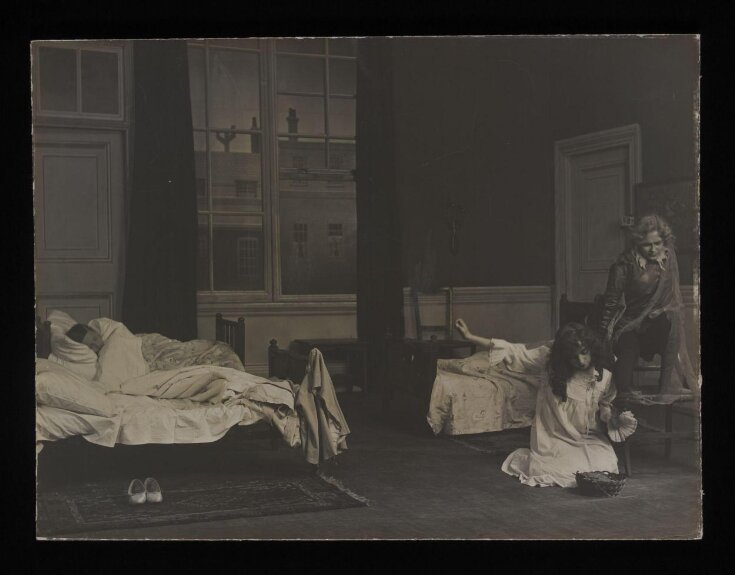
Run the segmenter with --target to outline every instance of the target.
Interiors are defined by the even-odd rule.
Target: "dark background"
[[[694,38],[633,39],[588,39],[582,38],[392,39],[394,74],[395,189],[400,199],[404,285],[410,285],[416,263],[421,259],[430,229],[435,248],[437,285],[482,286],[547,285],[554,284],[554,141],[634,123],[641,127],[643,183],[696,178],[695,95],[698,77],[698,49]],[[455,258],[448,251],[447,206],[452,201],[464,206],[459,253]]]

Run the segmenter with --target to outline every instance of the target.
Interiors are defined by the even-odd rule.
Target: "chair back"
[[[561,327],[567,323],[574,322],[585,325],[595,330],[599,327],[602,318],[603,298],[601,294],[597,294],[592,302],[588,302],[572,301],[568,299],[566,293],[561,295],[559,303],[559,326]]]

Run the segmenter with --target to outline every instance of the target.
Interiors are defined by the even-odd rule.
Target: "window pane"
[[[202,290],[210,290],[209,277],[209,216],[205,215],[198,215],[198,241],[197,264],[197,289]]]
[[[356,56],[357,48],[357,39],[343,38],[341,39],[329,39],[329,53],[335,55]]]
[[[213,220],[214,231],[213,238],[214,289],[227,291],[246,290],[264,290],[264,238],[262,226],[262,218],[258,216],[230,216],[214,215]]]
[[[119,114],[119,94],[118,53],[112,52],[81,50],[82,101],[82,111],[86,113]]]
[[[209,127],[222,128],[249,129],[252,123],[254,117],[258,126],[260,122],[259,99],[259,79],[258,54],[225,50],[210,50],[209,102],[210,108]]]
[[[354,194],[340,194],[335,197],[334,192],[326,192],[323,181],[311,183],[322,189],[316,192],[302,192],[281,188],[280,207],[282,291],[286,295],[356,293],[356,218]]]
[[[205,97],[205,51],[200,48],[188,47],[188,53],[190,94],[193,128],[205,128],[205,109],[206,104]]]
[[[322,139],[279,137],[279,168],[303,171],[314,170],[323,170],[326,166],[326,158],[325,141]]]
[[[277,56],[277,75],[278,79],[277,86],[279,92],[324,93],[324,59],[305,58],[294,56]]]
[[[356,65],[354,61],[348,60],[338,60],[330,59],[329,63],[330,89],[330,94],[337,94],[354,95],[356,91]]]
[[[324,114],[324,99],[320,97],[294,96],[278,96],[277,115],[277,128],[279,133],[325,134]]]
[[[346,140],[330,140],[329,145],[329,168],[336,170],[354,170],[356,167],[356,146],[354,141]]]
[[[197,209],[201,211],[205,211],[209,209],[208,200],[207,162],[206,147],[206,133],[196,131],[193,135],[194,143],[195,165],[195,170],[197,197]]]
[[[210,140],[212,210],[217,211],[248,212],[262,212],[261,157],[259,150],[259,134],[244,134],[225,131],[212,134]]]
[[[329,131],[330,135],[355,137],[355,125],[356,103],[355,99],[330,98],[329,123]]]
[[[41,110],[54,111],[62,111],[73,112],[77,111],[77,80],[76,51],[71,49],[62,49],[46,47],[40,47],[39,52],[40,98],[39,102]]]
[[[295,52],[299,53],[324,54],[325,39],[293,39],[281,39],[276,41],[276,50],[280,52]]]

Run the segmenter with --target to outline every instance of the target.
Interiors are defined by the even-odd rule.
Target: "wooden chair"
[[[411,288],[410,292],[414,313],[416,328],[416,339],[420,341],[426,339],[438,339],[441,335],[441,339],[452,340],[453,318],[452,320],[453,298],[453,289],[449,287],[439,289],[439,293],[444,294],[444,303],[445,309],[444,318],[445,320],[443,324],[427,324],[422,321],[421,306],[421,296],[434,295],[421,292],[414,288]]]
[[[572,322],[583,324],[595,329],[599,326],[601,320],[602,306],[602,296],[597,294],[592,302],[582,302],[569,300],[566,293],[561,294],[559,305],[559,326]]]
[[[245,366],[245,325],[243,317],[239,317],[236,321],[224,319],[221,313],[217,313],[215,326],[216,328],[216,340],[226,343],[233,349],[240,359]]]

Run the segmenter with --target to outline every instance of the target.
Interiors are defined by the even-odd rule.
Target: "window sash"
[[[329,98],[356,100],[356,94],[332,94],[329,90],[329,64],[331,60],[356,61],[356,56],[330,55],[326,49],[324,54],[312,54],[277,51],[275,39],[260,39],[260,48],[255,52],[259,54],[260,92],[260,126],[256,129],[235,129],[236,134],[258,134],[261,138],[261,180],[262,209],[246,212],[251,215],[262,215],[263,228],[264,289],[252,291],[227,291],[214,289],[214,232],[213,219],[218,215],[230,215],[240,212],[216,211],[211,192],[212,180],[212,151],[210,137],[215,132],[229,132],[230,126],[209,126],[210,72],[210,50],[222,48],[210,40],[188,42],[190,46],[204,50],[204,102],[205,123],[204,128],[194,130],[205,135],[206,145],[206,208],[198,210],[199,216],[208,218],[208,235],[209,290],[199,290],[200,300],[213,302],[232,301],[293,302],[297,301],[352,302],[356,299],[354,293],[342,294],[303,294],[297,295],[283,294],[281,288],[280,201],[280,174],[290,172],[300,172],[294,166],[279,165],[279,137],[287,137],[294,134],[278,132],[277,127],[277,99],[280,94],[291,95],[279,91],[277,81],[277,56],[284,55],[305,58],[321,58],[324,62],[324,92],[317,95],[323,100],[325,129],[325,134],[298,133],[299,138],[314,137],[324,141],[325,166],[316,168],[307,166],[308,172],[316,174],[339,174],[341,178],[355,173],[351,169],[329,167],[330,157],[329,149],[331,140],[356,144],[357,134],[347,137],[329,134]],[[340,258],[342,253],[342,235],[329,238],[330,242],[339,241]],[[308,230],[303,242],[305,257],[308,257]],[[227,45],[226,49],[237,49],[253,52],[252,47],[242,48]],[[290,235],[295,242],[293,230]],[[308,94],[293,93],[300,96]]]

